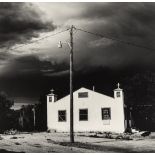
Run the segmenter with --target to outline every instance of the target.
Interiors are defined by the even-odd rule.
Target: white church
[[[79,89],[73,93],[74,99],[74,113],[74,132],[98,132],[96,131],[105,132],[103,131],[112,132],[122,133],[124,132],[126,128],[126,124],[124,108],[125,108],[124,101],[123,90],[120,88],[118,83],[118,88],[114,90],[114,97],[107,96],[98,92],[84,88]],[[51,89],[51,93],[47,95],[47,126],[49,130],[53,130],[57,132],[69,132],[70,130],[70,95],[67,96],[57,101],[57,97],[53,92]]]

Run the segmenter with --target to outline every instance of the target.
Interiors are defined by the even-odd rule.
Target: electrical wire
[[[38,42],[47,38],[49,38],[56,35],[64,32],[69,30],[69,28],[64,30],[63,30],[53,34],[46,36],[34,41],[27,43],[26,43],[23,45],[12,48],[8,49],[10,50],[14,50],[25,46],[31,44]]]
[[[151,50],[155,51],[155,49],[147,47],[140,45],[134,43],[119,39],[111,37],[109,37],[105,35],[97,33],[90,32],[82,29],[76,28],[77,30],[90,34],[101,37],[102,38],[106,38],[107,39],[116,41],[122,43],[133,46],[146,49],[149,50],[150,50],[153,51]]]
[[[115,41],[125,44],[141,48],[149,50],[154,51],[155,49],[140,45],[130,42],[116,38],[110,37],[103,34],[96,33],[85,30],[78,28],[74,28],[76,29],[75,34],[77,31],[77,30],[90,34],[103,38],[104,38]],[[23,45],[8,49],[10,50],[14,50],[25,46],[31,44],[38,42],[47,38],[49,38],[56,35],[64,32],[69,30],[71,28],[67,28],[67,29],[61,31],[50,35],[46,36],[34,41],[27,43],[26,43]]]

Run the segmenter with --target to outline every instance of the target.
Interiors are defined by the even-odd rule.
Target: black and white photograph
[[[0,153],[155,153],[155,2],[86,2],[28,2],[0,2]]]

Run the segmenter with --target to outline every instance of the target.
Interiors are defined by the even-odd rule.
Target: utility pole
[[[73,112],[74,114],[73,109],[74,109],[73,104],[73,70],[74,72],[73,65],[73,30],[76,28],[72,25],[69,30],[70,36],[70,42],[66,44],[68,44],[70,48],[70,142],[73,143],[74,143],[74,117]],[[61,48],[62,48],[62,44],[64,44],[60,41],[59,40],[58,47]]]
[[[73,110],[73,32],[74,26],[72,25],[70,29],[70,142],[73,143],[74,143],[74,123],[73,119],[74,121]]]

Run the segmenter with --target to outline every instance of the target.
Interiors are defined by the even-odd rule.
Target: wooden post
[[[74,121],[73,110],[73,28],[74,28],[72,24],[70,31],[70,142],[73,143],[74,143],[74,124],[73,119]]]

